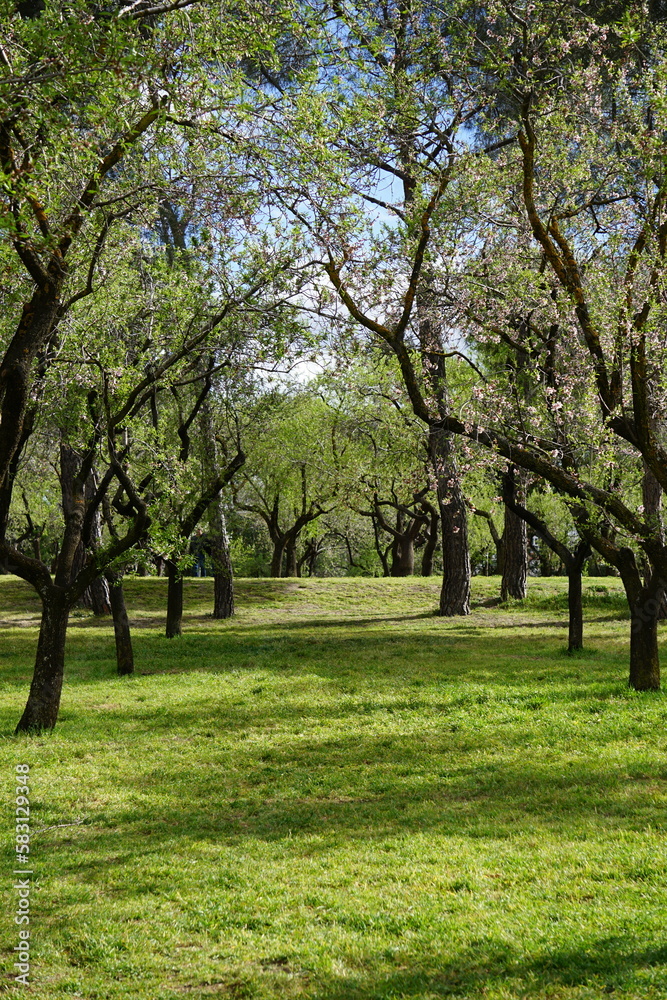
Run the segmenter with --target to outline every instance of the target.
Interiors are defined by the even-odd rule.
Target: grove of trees
[[[216,3],[205,0],[117,0],[103,7],[89,0],[23,0],[6,4],[0,17],[0,331],[0,562],[38,592],[43,611],[32,685],[17,731],[50,730],[58,718],[69,612],[80,601],[114,617],[119,673],[132,672],[133,654],[121,580],[128,569],[168,575],[167,636],[181,633],[183,574],[203,570],[215,576],[215,616],[233,615],[233,572],[292,576],[306,573],[441,574],[440,615],[468,615],[472,572],[500,572],[502,600],[524,598],[528,573],[560,571],[569,578],[571,652],[582,647],[581,576],[589,557],[621,576],[631,613],[630,684],[639,691],[659,688],[658,626],[667,590],[667,552],[661,498],[667,487],[667,341],[667,67],[661,6],[554,0],[431,3],[426,0]]]

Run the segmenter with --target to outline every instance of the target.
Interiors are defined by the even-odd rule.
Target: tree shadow
[[[535,958],[525,958],[515,949],[492,940],[479,939],[469,950],[455,956],[437,954],[429,956],[428,969],[414,967],[381,977],[354,973],[322,986],[312,994],[312,1000],[365,1000],[369,998],[454,997],[464,1000],[472,996],[482,997],[492,988],[517,986],[516,997],[544,997],[546,988],[570,987],[587,987],[599,990],[596,995],[602,997],[613,994],[635,979],[635,973],[667,965],[667,947],[659,946],[640,949],[629,947],[621,937],[609,936],[590,941],[578,949],[563,948],[543,953]]]

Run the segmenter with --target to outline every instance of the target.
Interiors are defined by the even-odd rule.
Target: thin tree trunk
[[[323,550],[324,546],[323,542],[319,544],[313,539],[307,557],[308,576],[312,578],[315,574],[317,559]]]
[[[390,570],[388,556],[391,546],[384,548],[381,541],[380,534],[380,528],[378,522],[378,517],[371,515],[371,520],[373,528],[374,538],[374,546],[381,563],[383,572],[383,578],[390,577]]]
[[[220,501],[213,505],[210,523],[212,543],[211,548],[211,553],[214,576],[214,604],[213,617],[217,619],[228,619],[234,615],[234,580],[233,569],[224,513]]]
[[[429,449],[436,476],[441,522],[443,562],[443,579],[440,598],[440,614],[444,616],[466,615],[470,613],[470,582],[471,574],[468,541],[467,511],[460,484],[451,435],[432,425],[429,437]]]
[[[568,654],[583,649],[583,616],[582,593],[582,565],[581,561],[576,561],[568,568],[568,607],[569,615],[568,638]]]
[[[28,732],[37,733],[43,730],[52,730],[56,724],[59,709],[63,679],[65,644],[70,608],[64,596],[62,589],[54,586],[41,595],[42,603],[42,613],[34,672],[27,704],[15,732]]]
[[[433,562],[438,540],[438,530],[439,518],[435,511],[430,518],[429,527],[425,545],[422,555],[421,570],[421,576],[428,577],[433,574]]]
[[[502,601],[510,599],[523,600],[526,596],[527,566],[527,529],[525,520],[517,515],[506,504],[504,512],[503,551],[503,564],[500,596]],[[504,492],[508,492],[513,502],[518,502],[514,470],[510,470],[504,477]]]
[[[129,622],[125,605],[122,574],[108,569],[105,575],[109,591],[113,618],[116,648],[117,670],[118,675],[124,676],[134,673],[134,663],[132,643]]]
[[[554,549],[566,566],[568,578],[568,606],[569,614],[568,637],[568,653],[573,653],[583,649],[583,615],[582,592],[582,572],[584,564],[591,554],[590,544],[582,539],[573,553],[567,552],[564,546],[558,551]]]
[[[182,632],[183,598],[183,578],[178,568],[174,562],[167,560],[168,591],[167,606],[166,637],[171,638],[180,636]]]

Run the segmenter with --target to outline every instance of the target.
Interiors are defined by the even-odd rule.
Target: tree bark
[[[107,576],[103,574],[94,579],[84,594],[84,603],[91,608],[95,616],[105,616],[113,613],[111,597],[109,590],[109,584]],[[98,506],[88,528],[88,535],[81,540],[89,551],[96,552],[102,547],[102,519],[101,512]],[[91,471],[85,486],[86,501],[91,502],[94,496],[97,485],[95,473]]]
[[[235,611],[234,598],[234,577],[225,518],[221,503],[217,501],[213,506],[209,523],[211,532],[211,554],[214,578],[214,601],[213,618],[218,619],[227,619],[232,617]]]
[[[505,504],[504,514],[503,549],[503,561],[500,597],[503,602],[509,599],[523,600],[526,596],[527,566],[527,530],[525,521]],[[515,472],[512,468],[503,478],[503,492],[508,494],[512,501],[517,502],[517,492]]]
[[[85,594],[89,595],[90,606],[95,616],[101,617],[113,613],[113,601],[110,592],[108,579],[104,576],[100,576],[91,583]]]
[[[660,686],[660,672],[657,634],[664,582],[655,571],[646,585],[643,585],[634,554],[629,548],[623,547],[613,553],[625,590],[631,613],[631,632],[629,685],[636,690],[658,690]]]
[[[113,617],[114,630],[116,647],[117,671],[118,675],[124,676],[134,673],[134,665],[133,650],[130,629],[124,597],[123,580],[121,573],[109,570],[105,575],[108,586]]]
[[[658,690],[660,686],[660,673],[658,643],[658,613],[662,602],[656,597],[650,597],[633,609],[631,632],[630,667],[629,685],[637,691],[650,690]]]
[[[428,530],[424,549],[422,554],[421,573],[422,577],[430,577],[433,573],[433,569],[434,557],[438,540],[438,532],[439,516],[434,510],[430,517]]]
[[[170,560],[167,560],[168,592],[167,605],[166,638],[179,637],[182,633],[183,597],[183,578],[176,564]]]
[[[286,540],[283,538],[277,541],[273,540],[273,550],[270,568],[270,576],[273,578],[280,578],[282,574],[283,555],[285,550]]]
[[[65,644],[70,608],[62,588],[54,586],[42,592],[42,613],[35,665],[29,696],[22,716],[16,728],[15,733],[25,732],[38,733],[44,730],[51,730],[55,727],[59,710],[63,678]]]
[[[392,550],[392,554],[391,577],[405,577],[413,575],[414,571],[414,540],[409,529],[395,539],[395,545]]]
[[[285,566],[284,577],[297,577],[297,537],[293,538],[289,538],[285,547]]]
[[[583,649],[583,615],[582,592],[582,563],[574,561],[568,570],[568,610],[569,614],[568,633],[568,654]]]
[[[471,574],[468,541],[467,511],[460,484],[456,463],[452,436],[437,426],[431,426],[429,437],[429,451],[436,476],[438,501],[440,508],[443,562],[443,579],[440,597],[439,613],[444,616],[468,615],[470,611],[470,582]]]

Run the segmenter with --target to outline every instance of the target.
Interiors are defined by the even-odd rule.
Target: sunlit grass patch
[[[116,678],[111,624],[83,616],[70,629],[61,721],[53,735],[19,740],[10,735],[26,696],[36,629],[27,625],[0,629],[0,662],[5,682],[0,700],[0,747],[10,800],[14,764],[30,762],[34,869],[32,982],[28,989],[10,985],[16,930],[9,919],[2,932],[7,996],[164,999],[189,997],[307,998],[311,1000],[454,997],[469,1000],[600,1000],[603,996],[655,1000],[667,998],[667,950],[663,943],[667,906],[667,702],[662,694],[636,694],[626,688],[628,621],[601,613],[594,581],[585,581],[588,656],[564,657],[563,580],[529,581],[534,596],[523,606],[489,607],[499,581],[477,580],[473,615],[452,621],[436,617],[438,580],[240,581],[237,618],[227,623],[211,619],[212,581],[186,580],[185,633],[179,641],[163,637],[165,580],[127,580],[128,608],[133,621],[137,674]],[[0,598],[10,618],[21,611],[22,586],[0,578]],[[6,817],[5,872],[12,872],[11,811]],[[9,915],[14,901],[8,875],[2,905]],[[603,580],[614,600],[619,582]]]

